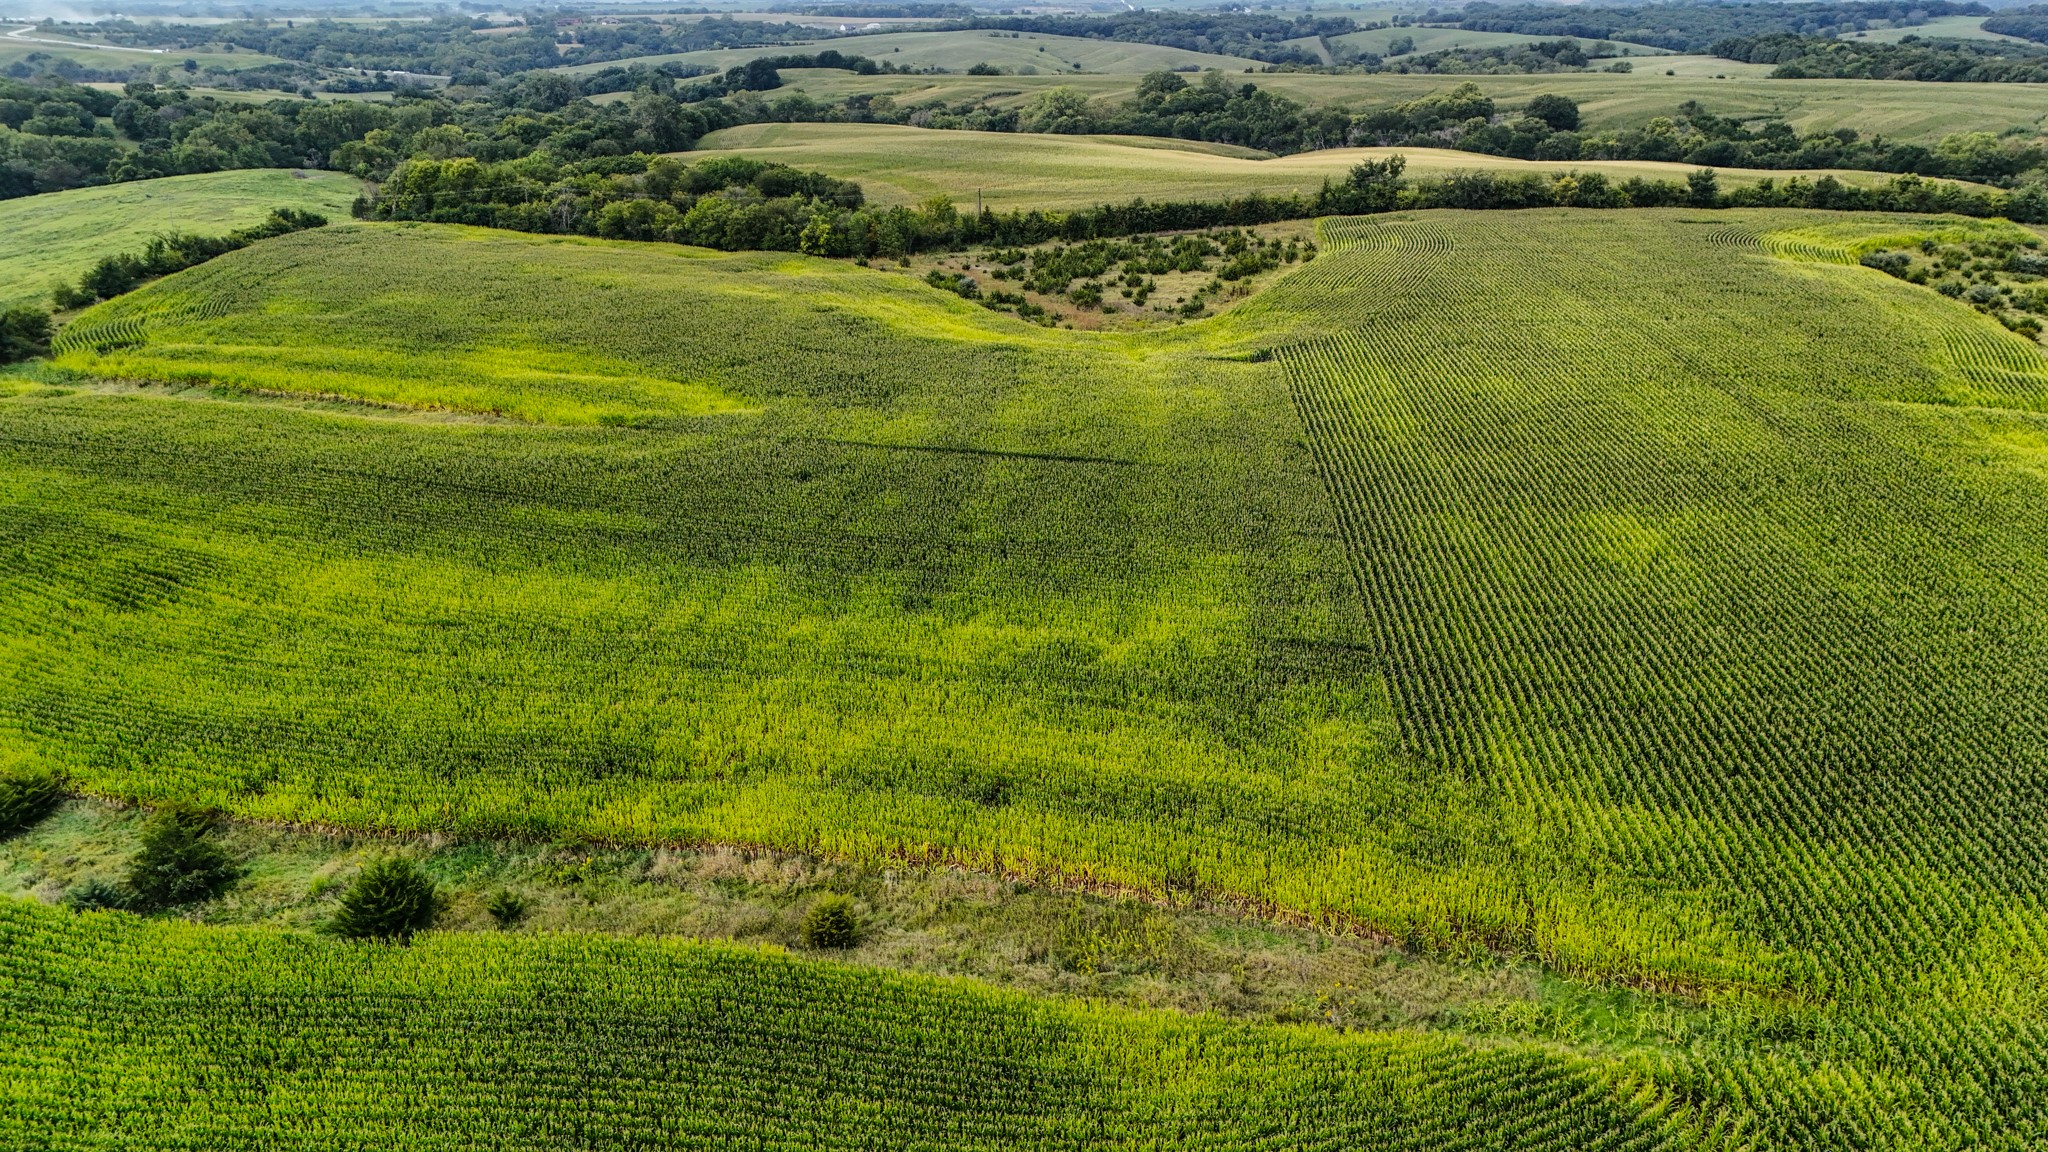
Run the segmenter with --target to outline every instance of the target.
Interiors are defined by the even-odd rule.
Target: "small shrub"
[[[341,902],[341,907],[326,928],[334,934],[354,939],[409,940],[414,933],[431,927],[444,905],[437,886],[410,861],[402,858],[388,858],[365,867]]]
[[[129,893],[119,885],[97,878],[93,878],[71,888],[65,895],[64,904],[73,911],[120,910],[128,909],[130,902]]]
[[[48,354],[51,334],[49,314],[39,309],[27,307],[18,307],[0,312],[0,364],[12,363]]]
[[[804,917],[801,928],[803,941],[807,947],[822,949],[846,949],[857,943],[859,927],[851,899],[837,894],[822,897],[814,903]]]
[[[513,928],[524,919],[529,909],[529,902],[522,896],[509,890],[500,890],[487,904],[486,909],[501,930]]]
[[[0,776],[0,836],[7,836],[30,827],[54,809],[61,797],[59,785],[53,777],[42,775]]]
[[[167,909],[214,898],[242,877],[242,870],[210,836],[212,819],[208,814],[178,809],[165,809],[151,816],[144,829],[142,849],[132,864],[127,879],[135,907],[147,911]]]

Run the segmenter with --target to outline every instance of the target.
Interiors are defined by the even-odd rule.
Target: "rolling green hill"
[[[1916,36],[1923,39],[1942,39],[1946,38],[1996,41],[2020,44],[2031,43],[2021,38],[1987,31],[1982,27],[1984,16],[1947,16],[1931,18],[1921,24],[1840,34],[1840,38],[1887,43],[1896,43],[1906,36]]]
[[[1801,213],[1557,210],[1325,221],[1319,258],[1219,319],[1137,336],[1041,330],[891,273],[808,259],[541,238],[447,227],[339,225],[250,247],[82,315],[54,369],[16,375],[0,409],[0,760],[54,767],[91,792],[322,825],[624,841],[757,843],[874,862],[931,862],[1224,900],[1377,932],[1447,957],[1507,952],[1577,975],[1685,993],[1714,1023],[1674,1023],[1662,1049],[1617,1056],[1619,1097],[1700,1144],[1768,1148],[2023,1148],[2048,1126],[2044,823],[2048,567],[2033,544],[2048,517],[2048,357],[1963,304],[1851,262],[1868,235],[1899,246],[1956,221]],[[1244,1130],[1284,1143],[1346,1124],[1252,1078],[1251,1096],[1283,1101],[1226,1132],[1187,1120],[1180,1141],[1232,1147]],[[649,1016],[572,964],[558,1012]],[[1159,1040],[1113,1040],[1123,1074],[1151,1084]],[[1568,1120],[1538,1134],[1482,1130],[1500,1146],[1593,1143]],[[256,973],[272,948],[326,971],[312,943],[247,937]],[[99,1056],[97,995],[57,1011]],[[121,969],[35,979],[125,990]],[[991,1144],[1016,1139],[994,1103],[974,1110]],[[1591,1122],[1599,1132],[1655,1143],[1626,1113]],[[188,1028],[170,1003],[135,1043]],[[92,383],[94,377],[225,385],[181,390]],[[1506,1050],[1546,1059],[1540,1019]],[[188,1039],[166,1074],[215,1059]],[[1443,1129],[1412,1121],[1403,1138],[1433,1146]]]
[[[278,58],[254,52],[228,52],[206,49],[164,52],[108,46],[101,47],[71,34],[49,35],[33,27],[0,19],[0,68],[27,62],[34,56],[52,57],[73,62],[84,68],[120,72],[136,67],[179,66],[189,59],[202,67],[235,71],[283,62]]]
[[[1649,161],[1534,162],[1446,149],[1384,148],[1331,149],[1276,157],[1229,146],[1131,136],[1062,136],[945,130],[870,124],[759,124],[708,134],[688,157],[745,156],[856,180],[874,202],[915,204],[938,193],[970,206],[979,192],[985,206],[996,210],[1070,209],[1140,198],[1151,200],[1221,199],[1252,194],[1313,194],[1326,180],[1340,181],[1361,161],[1401,155],[1409,174],[1425,178],[1459,172],[1531,173],[1598,172],[1616,179],[1684,180],[1697,166]],[[1876,186],[1892,178],[1889,174],[1849,170],[1767,171],[1720,169],[1721,184],[1732,188],[1767,180],[1828,174],[1849,185]]]
[[[290,207],[345,218],[363,183],[340,172],[257,169],[173,177],[82,189],[0,201],[0,288],[0,307],[48,302],[50,289],[60,281],[73,281],[101,257],[137,250],[154,234],[177,231],[221,234],[262,221],[273,208]]]

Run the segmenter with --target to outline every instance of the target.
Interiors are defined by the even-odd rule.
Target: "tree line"
[[[1577,103],[1562,95],[1538,95],[1518,107],[1503,107],[1471,82],[1404,102],[1365,110],[1313,109],[1248,83],[1234,84],[1213,71],[1194,84],[1175,72],[1155,72],[1143,78],[1133,99],[1119,103],[1091,100],[1073,88],[1056,88],[1040,94],[1021,109],[993,109],[978,105],[905,107],[878,98],[847,109],[844,118],[993,131],[1144,135],[1237,144],[1282,154],[1333,147],[1374,146],[1445,148],[1524,159],[1553,161],[1648,160],[1709,166],[1778,169],[1836,168],[1915,174],[2006,185],[2048,162],[2048,155],[2032,136],[1956,132],[1931,147],[1864,136],[1849,128],[1801,134],[1781,119],[1716,116],[1692,100],[1638,128],[1583,130]]]
[[[2048,53],[2032,46],[1990,41],[1926,40],[1910,35],[1893,44],[1782,34],[1725,39],[1712,45],[1713,55],[1754,64],[1775,64],[1772,79],[1832,78],[1871,79],[1902,81],[2003,83],[2037,83],[2048,81]]]
[[[2002,216],[2027,222],[2048,222],[2048,193],[2035,186],[2010,193],[1900,176],[1872,189],[1847,185],[1832,177],[1798,177],[1724,190],[1714,169],[1698,169],[1686,180],[1611,179],[1601,173],[1529,174],[1462,173],[1431,180],[1409,180],[1402,157],[1365,163],[1313,194],[1253,195],[1218,201],[1134,201],[1066,212],[1034,210],[962,212],[945,196],[914,207],[868,205],[858,184],[742,157],[716,158],[690,166],[670,157],[633,156],[582,165],[544,180],[522,163],[488,166],[470,159],[410,161],[357,210],[364,217],[476,224],[526,231],[685,243],[726,250],[786,250],[833,257],[890,258],[975,244],[1030,245],[1053,240],[1078,241],[1213,227],[1237,227],[1319,216],[1436,208],[1511,209],[1542,207],[1788,207]]]

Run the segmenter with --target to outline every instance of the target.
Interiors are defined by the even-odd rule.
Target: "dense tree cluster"
[[[1985,31],[2002,35],[2012,36],[2041,43],[2048,43],[2048,5],[2035,5],[2027,7],[2007,9],[1986,18],[1980,25]]]
[[[1590,47],[1571,37],[1554,40],[1519,44],[1447,49],[1388,61],[1367,57],[1350,70],[1446,74],[1528,74],[1585,71],[1595,66],[1596,56],[1611,54],[1612,44],[1598,43]],[[1625,61],[1606,64],[1609,69],[1631,70],[1633,65]]]
[[[99,118],[111,115],[119,101],[109,93],[74,85],[38,86],[0,77],[0,199],[75,186],[96,181],[119,157],[122,149]]]
[[[1121,104],[1097,105],[1070,88],[1060,87],[1041,94],[1023,109],[1017,128],[1025,131],[1059,133],[1112,133],[1206,140],[1280,152],[1300,150],[1305,139],[1324,140],[1309,123],[1316,117],[1299,103],[1249,84],[1230,84],[1220,72],[1208,72],[1195,84],[1176,72],[1156,71],[1142,78],[1135,99]]]
[[[69,84],[28,85],[0,80],[0,194],[0,198],[151,177],[254,167],[322,166],[380,179],[406,158],[474,156],[494,162],[544,152],[557,162],[687,148],[706,131],[769,116],[756,103],[678,102],[670,76],[649,73],[635,97],[604,105],[585,100],[585,82],[557,73],[531,73],[471,97],[423,96],[391,102],[275,100],[260,104],[223,100],[185,88],[131,82],[120,96]]]
[[[1822,38],[1873,26],[1886,27],[1920,24],[1931,18],[1955,15],[1984,15],[1991,10],[1979,3],[1955,3],[1944,0],[1875,0],[1871,2],[1823,3],[1660,4],[1637,6],[1526,4],[1502,5],[1481,0],[1458,11],[1456,26],[1464,30],[1518,33],[1538,36],[1620,40],[1692,53],[1703,52],[1720,39],[1788,33]]]
[[[1771,76],[1782,79],[1823,78],[1881,79],[1903,81],[2040,83],[2048,80],[2048,54],[2029,46],[1998,42],[1954,40],[1924,40],[1910,35],[1894,44],[1783,34],[1724,39],[1712,45],[1712,54],[1749,63],[1777,65]]]

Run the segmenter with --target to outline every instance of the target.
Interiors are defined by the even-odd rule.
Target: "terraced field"
[[[1100,1116],[1152,1115],[1172,1145],[1377,1144],[1522,1147],[2029,1148],[2048,1133],[2043,704],[2048,359],[1962,303],[1846,261],[1858,245],[1981,224],[1817,213],[1548,211],[1325,221],[1319,258],[1223,317],[1158,334],[1098,335],[1040,330],[891,274],[814,261],[421,227],[342,225],[262,243],[85,314],[53,371],[14,377],[0,411],[0,753],[114,797],[204,802],[247,817],[478,834],[759,843],[874,861],[930,861],[1227,900],[1384,934],[1446,958],[1506,952],[1592,979],[1670,990],[1712,1022],[1674,1019],[1656,1041],[1561,1055],[1540,1015],[1503,1022],[1499,1049],[1442,1048],[1472,1112],[1403,1087],[1418,1036],[1358,1041],[1061,1017],[1089,1058],[1032,1040],[1031,1114],[1081,1119],[1024,1130],[1003,1101],[930,1123],[921,1101],[953,1097],[907,1054],[949,1048],[958,1005],[909,1009],[874,1097],[912,1100],[897,1145],[1116,1144]],[[638,998],[698,977],[611,983],[577,949],[684,968],[730,954],[563,942],[438,943],[422,958],[237,934],[246,975],[180,929],[8,912],[14,947],[4,989],[110,988],[49,1011],[82,1068],[124,1058],[95,1013],[121,1012],[145,962],[219,998],[141,1004],[177,1100],[254,1101],[253,1079],[179,1080],[234,1043],[184,1039],[200,1011],[287,1021],[294,1062],[343,1043],[264,989],[345,986],[341,1019],[419,987],[473,986],[458,1032],[569,1027],[560,1083],[625,1084],[628,1073],[588,1055],[631,1020],[700,1019]],[[821,1094],[850,1035],[780,1082],[824,1128],[763,1131],[763,1144],[858,1143],[858,1105]],[[710,1012],[833,1029],[884,993],[838,986]],[[626,1043],[723,1092],[688,1032]],[[443,1064],[436,1016],[401,1084]],[[393,1103],[427,1142],[444,1109]],[[97,376],[226,386],[185,391],[92,383]],[[21,1107],[40,1126],[64,1106],[43,1092]],[[584,1128],[599,1147],[660,1136]],[[1139,1106],[1090,1085],[1149,1085]],[[717,1040],[753,1068],[752,1039]]]
[[[344,219],[363,183],[342,173],[313,170],[253,169],[161,178],[0,201],[0,309],[22,304],[48,304],[50,290],[58,281],[74,281],[102,257],[140,250],[150,237],[167,231],[218,235],[261,222],[275,208],[296,208]]]

